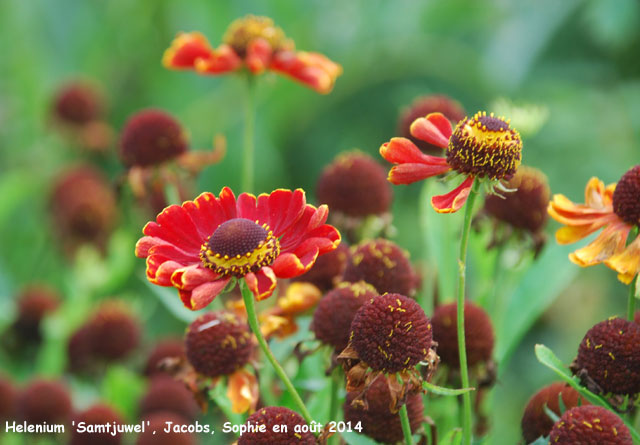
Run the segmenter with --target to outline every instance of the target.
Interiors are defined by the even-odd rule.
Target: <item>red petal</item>
[[[163,65],[168,68],[179,69],[194,69],[196,61],[200,59],[209,59],[213,54],[213,50],[205,37],[200,32],[193,32],[189,33],[179,33],[170,46],[164,53],[162,61]]]
[[[427,155],[420,151],[411,140],[401,137],[391,138],[389,142],[382,145],[379,150],[382,157],[389,162],[394,164],[417,163],[436,166],[448,166],[446,158]]]
[[[188,251],[199,251],[201,245],[204,241],[186,211],[181,206],[173,205],[164,209],[157,217],[157,223],[151,222],[146,225],[143,231],[146,235],[157,237],[177,246],[183,250]]]
[[[198,73],[216,75],[234,71],[240,68],[242,64],[242,60],[229,45],[221,45],[211,53],[210,57],[196,59],[194,64],[195,68]]]
[[[192,310],[199,310],[205,307],[212,302],[215,298],[226,286],[230,280],[230,278],[225,278],[203,284],[193,289],[190,296],[188,308]]]
[[[426,142],[439,147],[444,148],[448,148],[449,139],[452,133],[452,127],[450,122],[443,114],[438,112],[439,113],[429,113],[426,117],[417,119],[411,124],[410,131],[413,136]]]
[[[410,163],[395,165],[390,171],[388,176],[388,180],[395,185],[409,184],[450,171],[452,169],[447,165],[433,165]]]
[[[258,301],[265,299],[272,295],[277,283],[277,279],[273,270],[269,267],[264,267],[255,273],[250,273],[245,276],[245,280],[249,288]]]
[[[237,203],[237,209],[238,217],[248,219],[254,221],[259,220],[257,208],[257,201],[256,197],[252,194],[247,193],[243,193],[238,196]]]
[[[431,201],[433,208],[439,213],[452,213],[458,211],[465,203],[471,190],[473,184],[474,178],[469,176],[459,187],[444,195],[434,196]]]
[[[198,264],[178,269],[171,275],[171,281],[172,285],[179,289],[193,289],[205,283],[215,281],[219,278],[218,275],[209,269],[203,267],[199,264]]]
[[[276,237],[280,237],[286,231],[299,220],[306,208],[306,199],[304,191],[300,189],[293,191],[285,189],[279,189],[274,191],[269,195],[261,195],[258,199],[258,211],[260,222],[266,222],[273,232]]]
[[[155,255],[153,255],[147,258],[147,278],[153,283],[162,286],[172,286],[171,277],[175,271],[185,266],[177,262],[169,260],[163,257]]]
[[[275,53],[271,62],[270,69],[283,73],[305,84],[320,93],[325,94],[329,93],[332,89],[336,79],[342,72],[342,67],[321,54],[317,53],[303,52],[298,52],[286,50]]]
[[[318,248],[316,247],[307,250],[304,255],[305,256],[299,257],[293,253],[286,253],[279,255],[272,265],[272,268],[277,277],[282,278],[291,278],[299,276],[309,270],[313,265],[318,255]]]
[[[259,74],[265,71],[270,61],[273,51],[269,42],[262,38],[257,38],[252,40],[251,40],[247,46],[247,51],[245,61],[248,69],[254,74]]]

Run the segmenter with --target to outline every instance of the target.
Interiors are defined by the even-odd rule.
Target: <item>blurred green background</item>
[[[198,191],[218,192],[226,184],[238,190],[242,136],[242,82],[234,76],[201,77],[192,73],[168,71],[160,65],[161,55],[178,31],[200,30],[216,46],[230,21],[248,13],[271,16],[301,50],[319,51],[343,65],[344,71],[330,96],[322,96],[281,76],[262,75],[258,88],[256,143],[257,151],[257,190],[268,192],[278,187],[303,187],[313,200],[313,186],[322,168],[340,152],[356,147],[376,157],[379,145],[395,135],[398,112],[420,94],[444,93],[461,102],[469,113],[490,108],[500,98],[545,109],[549,119],[536,134],[524,135],[523,163],[542,169],[548,176],[552,191],[581,202],[585,184],[592,175],[613,183],[637,161],[640,118],[640,4],[636,0],[420,1],[349,0],[267,1],[70,0],[0,1],[0,312],[0,323],[7,325],[13,315],[12,295],[34,278],[66,290],[70,267],[56,247],[46,209],[49,183],[62,168],[84,156],[51,128],[49,116],[53,94],[63,82],[83,77],[101,85],[109,104],[108,120],[118,132],[129,115],[145,107],[161,107],[174,114],[190,132],[192,148],[208,148],[215,133],[227,136],[229,153],[222,163],[207,168],[199,178]],[[501,367],[492,416],[495,444],[517,443],[521,412],[530,394],[554,377],[534,359],[533,344],[544,342],[568,364],[586,330],[596,322],[624,310],[626,290],[605,267],[579,271],[566,260],[561,269],[548,268],[540,273],[576,275],[568,288],[558,285],[559,297]],[[100,292],[131,298],[147,325],[148,339],[167,332],[180,333],[185,326],[158,304],[138,278],[131,287],[105,284]],[[394,220],[398,231],[396,239],[416,260],[423,256],[419,221],[420,186],[395,187]],[[24,381],[36,369],[16,365],[3,356],[0,367]],[[123,171],[114,152],[98,161],[113,180]],[[121,232],[123,252],[137,239],[139,231]],[[567,258],[551,237],[547,249],[554,258]],[[544,297],[534,285],[523,296],[530,301]],[[131,255],[128,261],[138,277],[144,264]],[[549,234],[558,226],[550,222]]]

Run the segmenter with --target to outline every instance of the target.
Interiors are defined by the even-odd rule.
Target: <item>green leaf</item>
[[[138,414],[138,402],[145,389],[144,379],[138,374],[120,365],[113,365],[109,367],[102,383],[102,396],[106,402],[110,403],[129,420],[136,419]]]
[[[548,439],[549,438],[541,437],[535,441],[528,445],[548,445],[549,442]]]
[[[201,314],[200,311],[192,311],[184,307],[175,289],[158,286],[151,283],[145,277],[141,277],[141,279],[147,286],[152,293],[158,298],[168,311],[178,319],[190,324],[192,322]]]
[[[345,432],[339,433],[348,445],[378,445],[378,442],[366,436],[353,431],[349,432]]]
[[[470,392],[475,390],[475,388],[468,388],[454,389],[438,386],[431,383],[424,381],[422,387],[435,394],[446,396],[456,396],[461,395],[465,393]]]
[[[460,445],[462,442],[462,429],[457,428],[450,431],[445,435],[438,441],[438,445]]]
[[[595,405],[601,406],[615,413],[610,404],[602,397],[593,393],[581,385],[577,377],[573,376],[567,368],[558,357],[554,354],[552,350],[541,344],[535,345],[535,352],[537,360],[550,369],[562,379],[575,389],[581,395],[591,403]],[[626,419],[621,417],[621,419],[629,429],[635,441],[640,441],[640,434],[634,429],[632,424]]]

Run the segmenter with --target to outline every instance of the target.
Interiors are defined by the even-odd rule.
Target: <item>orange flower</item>
[[[233,21],[223,37],[224,43],[215,49],[200,32],[180,33],[165,52],[163,58],[163,64],[166,68],[181,70],[196,70],[199,74],[214,75],[237,71],[245,66],[252,74],[257,75],[269,70],[289,76],[322,94],[329,93],[332,89],[336,79],[342,72],[342,67],[319,53],[296,51],[293,41],[287,38],[282,29],[276,26],[271,18],[249,15]]]
[[[458,211],[466,201],[476,178],[488,180],[492,187],[503,188],[499,180],[509,180],[516,171],[521,159],[522,144],[518,132],[510,127],[508,121],[479,111],[471,118],[466,118],[460,121],[454,130],[449,120],[441,113],[431,113],[414,121],[410,129],[412,136],[428,143],[446,150],[446,157],[437,157],[424,154],[411,140],[401,137],[395,137],[380,147],[380,153],[384,159],[396,165],[389,171],[388,180],[394,184],[408,184],[448,172],[453,170],[467,177],[457,188],[446,194],[433,197],[430,203],[438,213],[450,213]]]
[[[640,220],[640,164],[626,172],[617,184],[611,184],[605,187],[603,182],[594,177],[588,181],[585,191],[585,204],[575,204],[562,194],[555,194],[549,205],[548,212],[554,219],[565,225],[556,232],[556,240],[561,244],[569,244],[584,238],[602,228],[605,228],[594,241],[569,255],[571,261],[583,267],[590,266],[604,262],[607,266],[618,272],[618,279],[629,285],[640,270],[640,236],[628,245],[626,244],[631,228],[639,226]]]

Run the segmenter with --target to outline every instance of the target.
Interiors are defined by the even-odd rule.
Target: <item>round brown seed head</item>
[[[118,215],[114,192],[103,175],[92,167],[86,166],[79,166],[64,172],[57,180],[53,186],[50,202],[50,207],[54,224],[62,239],[72,250],[79,245],[85,243],[90,243],[102,246],[115,227]]]
[[[460,104],[446,96],[442,95],[429,95],[416,98],[410,107],[404,109],[398,121],[398,132],[401,136],[409,139],[425,153],[443,155],[442,147],[438,147],[413,137],[410,131],[411,124],[417,119],[426,116],[431,113],[440,112],[454,125],[466,117],[466,113]]]
[[[359,152],[341,154],[328,166],[324,169],[316,184],[316,193],[319,203],[328,205],[331,211],[339,211],[347,215],[357,217],[382,214],[388,211],[393,198],[391,185],[387,180],[387,171],[369,155]]]
[[[517,130],[510,128],[508,120],[479,112],[472,117],[459,122],[450,138],[447,153],[447,163],[455,170],[462,174],[476,176],[482,178],[486,177],[492,180],[509,179],[514,175],[521,161],[522,142]]]
[[[272,18],[260,16],[248,15],[232,22],[223,36],[223,41],[227,44],[231,46],[240,57],[246,56],[248,46],[254,39],[262,39],[268,42],[274,51],[293,45],[286,37],[282,29],[276,26]]]
[[[389,373],[394,373],[411,368],[427,357],[432,341],[432,325],[420,306],[414,300],[399,294],[386,294],[375,298],[362,305],[356,314],[352,323],[350,343],[357,353],[359,358],[374,370]]]
[[[64,424],[68,423],[71,413],[72,408],[71,399],[68,390],[61,382],[37,379],[31,382],[20,394],[18,398],[18,417],[22,420],[30,424],[44,424],[45,422],[51,424],[57,423]]]
[[[481,307],[469,302],[465,302],[465,336],[468,365],[472,366],[480,363],[485,363],[491,360],[494,344],[494,334],[491,321],[487,313]],[[436,350],[442,362],[454,368],[459,368],[459,356],[457,326],[457,302],[436,307],[432,318],[433,338],[438,344]]]
[[[114,424],[123,425],[122,417],[108,405],[101,404],[97,404],[77,414],[74,419],[77,426],[79,422],[84,422],[88,427],[91,425],[96,426],[108,424],[112,425]],[[107,432],[87,433],[79,433],[77,429],[72,429],[70,445],[120,445],[122,439],[120,433],[112,434]]]
[[[318,257],[315,263],[309,271],[298,277],[293,278],[292,281],[297,281],[310,282],[323,292],[329,291],[335,286],[336,282],[343,274],[350,255],[350,249],[343,240],[336,249],[328,253]]]
[[[170,412],[189,420],[193,420],[197,416],[199,409],[192,393],[187,389],[183,383],[175,380],[170,376],[163,374],[152,377],[147,391],[140,402],[140,415],[144,416],[159,412]]]
[[[157,374],[161,374],[164,372],[160,367],[163,360],[173,358],[186,358],[184,344],[180,339],[165,339],[158,342],[154,347],[148,356],[144,370],[145,375],[149,376]]]
[[[252,414],[247,420],[246,425],[258,426],[265,425],[265,432],[248,432],[239,437],[238,445],[288,445],[295,444],[314,445],[316,441],[314,434],[310,432],[295,433],[295,426],[307,426],[305,420],[297,413],[285,407],[265,407]],[[286,428],[280,428],[278,433],[273,431],[274,425],[279,425],[286,426]]]
[[[351,392],[347,394],[344,406],[344,418],[346,422],[351,422],[353,426],[358,422],[362,422],[362,433],[375,440],[387,444],[394,444],[402,440],[403,432],[399,415],[390,411],[389,407],[392,403],[391,396],[385,376],[378,376],[366,392],[367,409],[359,405],[353,406],[352,401],[358,397],[358,392]],[[424,418],[423,412],[424,408],[421,394],[409,394],[406,403],[411,431],[415,432],[420,426]]]
[[[159,164],[172,159],[187,151],[188,143],[186,135],[182,127],[174,117],[164,111],[156,109],[147,109],[134,114],[126,123],[120,139],[120,158],[126,167],[138,166],[143,167]]]
[[[76,373],[87,371],[90,366],[93,359],[92,334],[90,326],[85,325],[78,328],[69,338],[67,345],[67,351],[68,367],[71,372],[78,372]]]
[[[174,426],[188,425],[190,421],[172,412],[157,412],[146,417],[145,420],[149,421],[149,424],[143,433],[140,433],[136,441],[136,445],[195,445],[197,442],[195,433],[181,433],[172,431],[168,433],[164,431],[169,421]]]
[[[617,184],[613,196],[613,210],[623,221],[636,226],[640,225],[640,165],[632,168],[623,175]]]
[[[554,425],[549,438],[549,443],[556,445],[575,445],[579,444],[588,445],[632,445],[632,439],[629,430],[618,416],[604,408],[598,406],[588,405],[573,408],[565,412],[559,420]]]
[[[16,414],[16,405],[18,393],[12,382],[7,378],[0,375],[0,423],[4,424],[5,421],[15,420]]]
[[[414,293],[417,280],[407,252],[391,241],[380,239],[363,242],[351,249],[351,256],[344,273],[343,281],[354,282],[363,280],[374,286],[379,293],[391,292],[410,296]]]
[[[22,338],[31,341],[39,342],[41,338],[40,328],[40,324],[43,318],[48,314],[52,312],[58,307],[60,299],[58,294],[49,287],[41,285],[35,285],[25,288],[18,297],[18,317],[15,322],[14,327]]]
[[[365,303],[378,295],[374,287],[362,281],[354,283],[341,282],[334,290],[327,293],[319,302],[314,313],[310,329],[315,333],[315,337],[322,342],[333,346],[338,353],[347,346],[349,340],[351,324],[358,309]]]
[[[586,371],[588,377],[600,386],[605,393],[628,395],[633,395],[640,392],[640,335],[640,326],[633,322],[618,318],[612,318],[595,325],[586,333],[579,347],[576,365],[578,369]]]
[[[55,118],[62,122],[73,125],[83,125],[102,118],[104,111],[104,101],[101,95],[96,89],[87,83],[79,82],[73,82],[60,88],[55,96],[53,110]]]
[[[562,382],[557,382],[543,388],[531,397],[525,409],[521,424],[524,439],[526,443],[530,443],[541,437],[547,437],[553,426],[553,422],[544,410],[545,405],[558,416],[562,415],[559,403],[559,397],[562,397],[564,407],[568,410],[579,405],[588,405],[589,403],[581,397],[577,391],[567,384]]]
[[[125,358],[138,347],[140,340],[141,330],[139,322],[122,302],[110,301],[103,304],[94,315],[88,323],[90,330],[92,350],[95,356],[110,361],[117,361]]]
[[[546,176],[540,170],[525,166],[520,166],[515,174],[505,185],[508,189],[517,189],[516,191],[504,193],[504,197],[493,195],[488,195],[485,201],[485,209],[489,215],[510,225],[515,228],[525,230],[535,234],[542,230],[548,218],[547,208],[550,197],[550,191]]]
[[[196,371],[204,376],[213,377],[231,374],[239,368],[247,364],[255,345],[252,341],[248,325],[231,312],[223,311],[217,311],[204,314],[190,324],[187,330],[185,341],[187,359]]]

